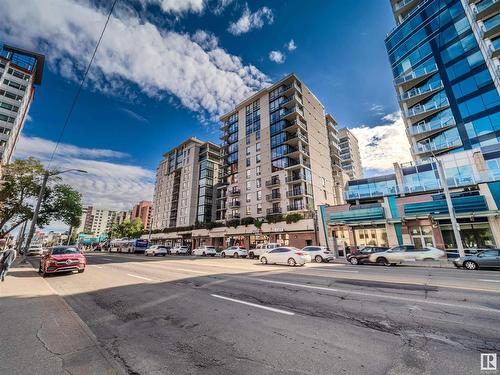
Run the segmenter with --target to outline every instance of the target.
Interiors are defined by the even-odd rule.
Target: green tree
[[[4,167],[0,190],[0,238],[5,236],[24,222],[32,218],[34,207],[36,203],[45,171],[41,162],[31,157],[26,159],[19,159]],[[54,184],[46,188],[43,198],[42,207],[38,218],[37,225],[42,227],[48,224],[53,220],[60,220],[69,225],[79,225],[79,219],[82,213],[81,208],[81,197],[79,193],[67,185],[55,184],[60,178],[54,177],[50,180]]]
[[[111,233],[111,238],[139,238],[143,234],[144,230],[144,226],[142,221],[139,217],[131,221],[129,220],[125,220],[120,223],[116,223],[112,226]]]

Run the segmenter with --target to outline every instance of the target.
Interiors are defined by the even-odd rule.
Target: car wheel
[[[320,255],[316,255],[315,258],[315,262],[318,263],[322,263],[323,259]]]
[[[254,253],[252,252],[250,252],[248,256],[249,256],[250,259],[254,259]]]
[[[85,270],[85,268],[81,269],[80,270],[79,268],[78,273],[83,273]]]
[[[225,252],[222,252],[221,255],[222,258],[225,258],[226,256]]]
[[[289,258],[288,261],[288,265],[292,267],[296,265],[296,262],[293,258]]]
[[[211,254],[212,257],[215,257],[217,255],[215,254]]]
[[[350,258],[349,262],[353,265],[358,265],[359,263],[358,259],[354,257]]]
[[[164,258],[167,254],[165,253],[163,253]]]
[[[239,258],[239,255],[236,251],[233,255],[234,258]]]
[[[476,270],[478,267],[476,263],[472,261],[468,261],[464,262],[464,268],[468,270]]]
[[[260,260],[262,264],[267,264],[268,262],[267,263],[267,258],[265,257],[261,257]]]
[[[206,256],[206,253],[204,252],[203,251],[202,256]]]
[[[387,266],[390,266],[390,264],[387,259],[383,257],[379,257],[376,262],[379,264]]]

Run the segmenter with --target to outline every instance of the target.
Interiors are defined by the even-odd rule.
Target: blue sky
[[[384,43],[385,34],[394,27],[389,1],[360,0],[355,2],[338,0],[304,2],[299,0],[281,1],[196,0],[120,0],[96,57],[89,79],[63,138],[63,146],[55,162],[61,166],[81,164],[95,172],[85,177],[68,175],[68,180],[81,190],[87,203],[124,208],[139,199],[151,197],[155,169],[163,153],[190,136],[219,142],[217,117],[250,93],[294,71],[318,97],[341,125],[353,128],[363,147],[367,172],[372,174],[387,169],[395,159],[410,157],[406,147],[393,148],[405,141]],[[0,41],[45,53],[47,57],[43,84],[38,89],[17,155],[21,157],[32,155],[44,160],[58,136],[77,85],[105,19],[109,1],[27,0],[20,5],[14,0],[5,0],[0,3],[0,13],[8,16],[0,28]],[[375,137],[390,146],[367,152],[365,147]]]

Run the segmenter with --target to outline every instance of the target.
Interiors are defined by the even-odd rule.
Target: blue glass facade
[[[424,159],[433,155],[494,145],[498,145],[500,137],[500,98],[498,88],[498,57],[495,57],[494,52],[500,17],[493,2],[486,0],[465,7],[460,0],[408,0],[399,2],[391,1],[395,17],[398,25],[386,38],[386,45],[394,77],[394,81],[412,150],[415,159]],[[489,11],[488,15],[480,15],[483,10]],[[485,51],[485,46],[489,46],[490,52]],[[490,37],[486,41],[482,37]]]

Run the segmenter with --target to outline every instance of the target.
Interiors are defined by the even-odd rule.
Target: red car
[[[86,266],[86,258],[75,246],[54,246],[40,260],[39,271],[43,276],[54,273],[65,272],[78,271],[78,273],[83,273]]]

